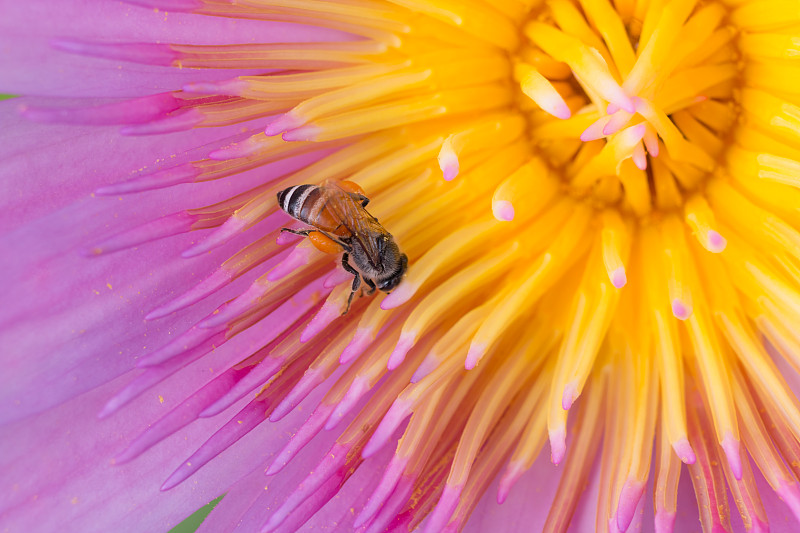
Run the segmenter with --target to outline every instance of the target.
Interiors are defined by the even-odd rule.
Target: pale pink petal
[[[66,96],[138,96],[179,88],[184,84],[196,81],[216,81],[231,78],[245,71],[175,69],[156,66],[130,64],[81,56],[54,51],[50,44],[53,38],[79,38],[85,40],[211,44],[239,42],[299,42],[337,40],[345,37],[338,31],[290,24],[216,17],[200,17],[182,13],[168,13],[117,1],[95,0],[63,0],[50,2],[36,1],[0,0],[0,81],[0,92],[16,94]]]
[[[179,315],[145,323],[144,315],[196,284],[233,253],[261,235],[258,227],[208,254],[187,261],[179,253],[204,235],[192,233],[144,244],[134,249],[88,259],[78,251],[101,238],[183,208],[202,206],[246,190],[263,181],[266,172],[280,174],[303,165],[308,158],[295,158],[238,175],[235,180],[224,180],[118,197],[90,197],[92,188],[119,179],[120,165],[134,165],[132,159],[151,160],[193,146],[191,136],[178,134],[159,143],[115,138],[104,127],[84,131],[81,144],[70,145],[66,131],[43,146],[37,146],[35,132],[45,126],[31,126],[17,142],[8,142],[9,155],[0,168],[7,179],[3,182],[9,194],[1,196],[18,200],[4,211],[13,215],[11,222],[24,225],[0,236],[2,277],[0,282],[7,304],[0,309],[3,348],[1,356],[7,371],[0,374],[0,419],[15,419],[40,410],[99,385],[133,367],[137,357],[155,349],[212,310],[258,274],[258,268],[227,290]],[[112,137],[120,150],[103,150]],[[25,145],[40,156],[24,157]],[[40,198],[46,208],[35,207]],[[225,135],[224,127],[216,135]]]
[[[286,434],[291,433],[304,416],[297,411],[278,424],[262,424],[215,460],[198,471],[191,480],[163,493],[159,489],[161,482],[224,421],[219,418],[201,420],[181,430],[131,462],[117,467],[109,462],[134,437],[156,419],[192,392],[194,380],[181,375],[169,379],[157,389],[139,399],[135,408],[101,421],[94,416],[109,396],[130,378],[125,376],[47,412],[4,427],[0,435],[0,445],[4,452],[0,458],[0,468],[4,473],[0,481],[0,512],[3,516],[3,526],[13,531],[118,532],[164,531],[182,520],[187,514],[223,493],[238,480],[255,469],[264,478],[258,467],[280,448]],[[195,377],[212,375],[207,366],[214,363],[215,355],[188,368],[186,372]],[[239,409],[246,400],[231,408]]]

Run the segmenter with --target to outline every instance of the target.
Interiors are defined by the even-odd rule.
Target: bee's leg
[[[349,257],[349,253],[344,253],[342,257],[341,264],[345,271],[354,275],[353,284],[352,282],[351,292],[348,299],[346,310],[342,314],[344,315],[349,311],[353,298],[361,283],[361,278],[359,272],[350,265],[348,261]]]
[[[351,245],[342,239],[334,236],[324,231],[320,230],[315,230],[324,235],[338,244],[347,252],[351,252]]]
[[[368,205],[370,201],[367,197],[363,195],[358,195],[357,200],[361,202],[361,207],[364,208]]]
[[[372,280],[365,277],[366,278],[363,278],[364,283],[369,287],[369,290],[367,291],[367,295],[370,295],[374,293],[376,289],[375,283]]]
[[[307,237],[312,230],[297,230],[290,228],[286,227],[282,227],[284,228],[281,228],[281,232],[288,232],[290,233]]]

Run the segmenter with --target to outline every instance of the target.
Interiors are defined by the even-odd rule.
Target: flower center
[[[524,93],[538,105],[520,103],[530,121],[532,137],[538,152],[562,180],[562,188],[574,198],[587,198],[598,208],[613,206],[639,220],[655,213],[689,208],[687,201],[704,185],[724,154],[725,141],[738,114],[738,100],[763,97],[735,91],[736,80],[743,68],[736,45],[737,31],[727,24],[728,9],[718,2],[701,5],[688,1],[643,7],[629,3],[583,2],[579,4],[557,0],[548,4],[523,26],[524,42],[513,57],[514,75]],[[707,206],[694,206],[696,220],[706,217]],[[716,249],[722,244],[712,236],[707,245]]]

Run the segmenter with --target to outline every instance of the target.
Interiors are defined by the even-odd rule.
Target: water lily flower
[[[2,0],[0,90],[25,96],[0,103],[0,153],[3,305],[0,314],[0,529],[4,531],[165,531],[206,502],[226,493],[201,531],[446,531],[797,531],[800,521],[800,210],[800,10],[785,0],[698,2],[694,0],[158,0],[25,2]],[[281,210],[275,195],[290,186],[356,182],[370,199],[368,207],[408,254],[408,274],[390,294],[357,294],[348,310],[353,275],[342,269],[341,255],[280,228],[304,229]]]

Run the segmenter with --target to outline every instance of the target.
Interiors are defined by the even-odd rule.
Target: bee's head
[[[378,289],[387,293],[396,288],[402,279],[407,269],[408,263],[408,259],[405,254],[401,254],[399,266],[391,276],[380,281],[377,285]]]

